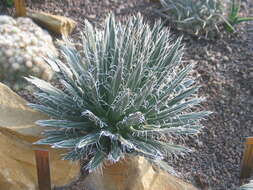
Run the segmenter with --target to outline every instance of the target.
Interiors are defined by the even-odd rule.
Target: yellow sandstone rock
[[[98,172],[91,173],[85,180],[84,183],[87,189],[92,190],[198,190],[191,185],[184,182],[178,178],[171,175],[161,170],[154,167],[146,160],[142,157],[129,157],[124,160],[112,165],[105,165],[102,174]]]
[[[39,139],[41,134],[42,128],[34,124],[35,121],[41,119],[45,119],[46,116],[27,107],[25,101],[6,86],[0,83],[0,190],[38,190],[37,177],[34,152],[35,147],[32,143]],[[52,185],[57,186],[61,186],[69,183],[73,180],[78,177],[80,168],[78,163],[73,164],[68,161],[62,161],[61,156],[64,152],[60,150],[54,150],[47,147],[42,147],[50,149],[50,157],[51,173]]]

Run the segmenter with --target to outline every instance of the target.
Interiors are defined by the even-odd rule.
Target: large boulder
[[[36,120],[48,118],[45,115],[35,111],[26,106],[27,102],[16,94],[6,86],[0,83],[0,190],[37,190],[38,188],[34,149],[40,147],[31,144],[39,139],[40,139],[42,128],[33,124]],[[51,177],[53,186],[61,186],[69,183],[73,180],[78,177],[80,169],[78,163],[74,164],[67,161],[61,160],[61,155],[65,152],[58,150],[54,150],[47,147],[42,147],[47,148],[50,152]]]
[[[87,189],[92,190],[197,190],[196,188],[174,176],[167,173],[151,165],[144,157],[129,157],[115,164],[105,164],[102,173],[98,171],[99,172],[94,172],[88,175],[85,180],[83,184],[85,185]]]

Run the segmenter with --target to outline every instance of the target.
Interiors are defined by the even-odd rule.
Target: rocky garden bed
[[[237,32],[234,34],[223,33],[218,37],[214,39],[199,39],[189,34],[175,30],[169,22],[166,30],[170,31],[175,37],[184,35],[183,40],[185,47],[185,51],[183,59],[185,63],[194,63],[194,74],[197,78],[197,83],[201,85],[200,95],[206,97],[206,101],[200,106],[205,110],[209,110],[213,112],[203,123],[206,126],[197,137],[187,137],[182,143],[194,150],[193,152],[184,156],[166,161],[174,168],[178,176],[202,190],[236,190],[240,185],[239,176],[245,137],[253,135],[253,90],[252,86],[253,82],[253,23],[250,22],[241,24],[236,27]],[[59,1],[47,0],[36,2],[31,0],[26,3],[29,8],[34,10],[38,9],[51,13],[69,17],[76,21],[78,25],[75,31],[70,37],[77,41],[79,40],[79,33],[85,24],[85,19],[88,19],[94,26],[101,27],[106,16],[110,11],[114,12],[119,21],[141,12],[151,24],[160,17],[156,15],[151,11],[157,5],[146,0],[136,1],[138,0],[84,0],[61,0]],[[253,3],[249,0],[242,1],[242,14],[248,15],[253,13]],[[72,184],[61,188],[55,188],[58,190],[83,190],[83,181],[80,180]],[[19,90],[15,89],[17,93],[29,101],[34,101],[33,97],[26,89]],[[11,8],[7,10],[3,10],[0,14],[5,14],[12,15],[13,11]],[[54,40],[60,37],[52,34]]]

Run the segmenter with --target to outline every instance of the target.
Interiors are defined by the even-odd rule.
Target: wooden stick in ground
[[[249,178],[251,175],[251,173],[253,165],[253,137],[248,137],[246,140],[244,152],[243,157],[241,168],[240,179]]]
[[[49,151],[39,149],[41,150],[35,150],[36,162],[37,166],[37,170],[38,180],[39,190],[51,190],[51,178],[50,174],[49,157]]]
[[[19,17],[26,16],[26,13],[25,0],[15,0],[14,3],[15,4],[16,16]]]
[[[34,20],[36,22],[40,25],[53,32],[59,35],[68,36],[73,31],[77,24],[75,21],[69,18],[63,16],[53,15],[48,13],[35,11],[29,11],[27,14],[27,16]]]

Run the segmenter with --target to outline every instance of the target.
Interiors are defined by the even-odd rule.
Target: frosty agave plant
[[[195,35],[204,35],[202,34],[208,35],[209,32],[219,31],[218,26],[225,22],[227,22],[224,17],[225,12],[225,8],[223,5],[228,3],[228,0],[223,0],[224,2],[217,0],[159,0],[163,8],[156,10],[158,14],[176,24],[177,28],[188,32]]]
[[[143,19],[140,15],[130,18],[124,25],[116,21],[112,15],[107,18],[103,32],[95,28],[86,20],[83,36],[83,49],[79,51],[67,43],[61,47],[62,53],[66,60],[66,64],[59,60],[51,59],[47,60],[58,77],[63,87],[59,89],[44,81],[34,77],[26,78],[37,87],[38,91],[34,93],[39,103],[29,105],[33,108],[49,115],[52,119],[36,121],[38,125],[48,127],[44,132],[45,138],[36,143],[41,144],[49,144],[56,148],[64,148],[69,150],[63,159],[74,160],[88,158],[87,170],[92,171],[103,165],[104,161],[116,162],[128,155],[140,155],[155,162],[168,156],[177,154],[188,149],[172,143],[169,139],[165,141],[165,136],[172,137],[198,133],[201,128],[199,120],[208,115],[207,111],[193,112],[191,107],[200,103],[202,99],[193,96],[198,89],[188,74],[192,66],[183,67],[181,60],[183,48],[181,44],[181,39],[173,40],[166,30],[162,29],[162,25],[159,21],[152,27],[144,23]]]

